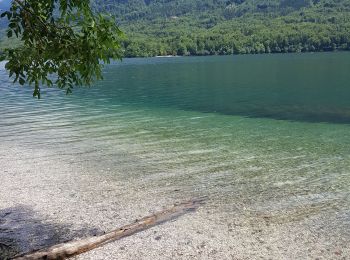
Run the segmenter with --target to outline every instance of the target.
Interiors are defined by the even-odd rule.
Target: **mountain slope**
[[[92,5],[97,12],[107,12],[115,15],[118,23],[127,36],[122,45],[126,57],[169,55],[198,55],[262,53],[297,52],[317,51],[350,50],[350,0],[92,0]],[[12,41],[2,39],[0,47],[13,45]],[[0,34],[4,34],[4,28]]]
[[[103,1],[95,1],[95,7],[100,11],[106,11],[115,15],[119,24],[129,38],[124,41],[125,56],[185,55],[199,55],[253,53],[288,52],[313,51],[348,50],[350,46],[350,1],[346,0],[105,0]]]

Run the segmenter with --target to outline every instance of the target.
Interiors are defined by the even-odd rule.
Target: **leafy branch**
[[[21,40],[22,46],[6,50],[7,59],[6,68],[9,72],[10,77],[14,75],[14,81],[22,85],[28,84],[34,86],[33,96],[40,98],[40,86],[56,86],[67,91],[65,93],[71,93],[74,86],[90,85],[95,80],[102,78],[102,68],[104,63],[109,63],[111,59],[121,59],[120,41],[123,35],[115,23],[115,19],[108,15],[96,14],[91,11],[89,0],[13,0],[10,10],[2,13],[1,17],[7,17],[9,24],[7,34],[9,38],[16,37]]]

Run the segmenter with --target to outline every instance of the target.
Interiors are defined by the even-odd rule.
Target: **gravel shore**
[[[141,178],[127,179],[120,178],[115,169],[103,173],[93,172],[87,163],[71,163],[53,156],[48,156],[48,151],[30,149],[14,145],[3,144],[0,150],[1,187],[0,194],[0,243],[9,246],[17,252],[25,252],[45,247],[68,240],[81,238],[109,231],[155,212],[182,200],[188,199],[189,194],[169,185],[160,189],[152,187],[152,181]],[[209,199],[208,203],[195,212],[183,216],[179,218],[83,254],[75,259],[208,259],[345,259],[350,256],[349,229],[342,227],[338,230],[330,230],[326,227],[333,219],[319,214],[312,214],[301,221],[296,217],[284,220],[283,216],[266,215],[262,216],[254,215],[237,205],[217,204]],[[348,218],[344,223],[349,223],[349,215],[338,212],[333,216]]]

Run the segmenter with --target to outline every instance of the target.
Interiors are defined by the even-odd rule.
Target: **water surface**
[[[107,66],[104,72],[105,79],[90,89],[75,89],[74,95],[68,96],[57,90],[45,90],[40,101],[31,98],[31,89],[11,86],[4,71],[1,71],[0,104],[0,149],[18,146],[27,150],[43,149],[48,152],[41,160],[57,159],[70,164],[84,165],[89,171],[132,182],[143,181],[145,189],[153,190],[156,196],[180,198],[185,197],[208,196],[207,207],[214,209],[221,214],[242,216],[252,225],[256,219],[268,220],[271,225],[285,225],[293,223],[303,229],[318,232],[332,243],[349,240],[350,220],[350,124],[350,53],[324,53],[318,54],[265,55],[243,56],[130,59]]]

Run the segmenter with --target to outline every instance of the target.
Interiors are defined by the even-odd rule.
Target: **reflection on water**
[[[117,169],[116,177],[132,181],[142,179],[145,186],[158,191],[170,186],[175,192],[181,188],[181,196],[209,196],[208,207],[216,207],[222,213],[243,215],[254,222],[258,219],[272,225],[279,225],[291,222],[302,222],[313,216],[319,216],[324,222],[315,223],[310,220],[304,225],[327,225],[325,232],[348,238],[350,206],[349,194],[350,144],[350,90],[347,86],[350,76],[347,70],[350,64],[350,53],[287,55],[158,59],[134,59],[106,67],[105,79],[90,90],[76,90],[73,96],[64,96],[59,91],[51,90],[43,94],[44,99],[39,101],[30,98],[30,90],[10,86],[5,73],[1,70],[0,125],[0,147],[19,145],[24,149],[44,149],[48,151],[41,160],[58,158],[71,164],[83,162],[92,171],[100,169]]]

